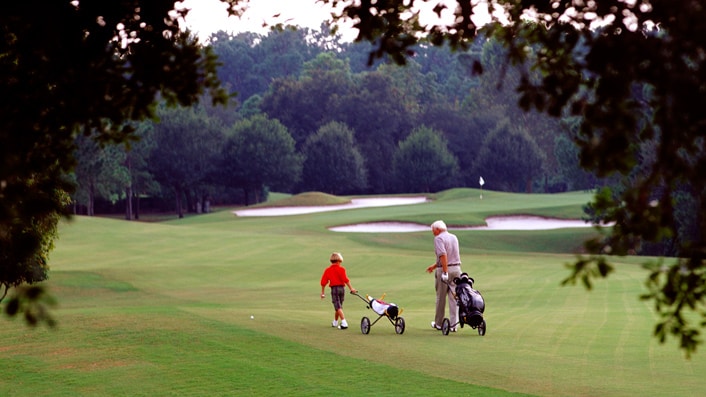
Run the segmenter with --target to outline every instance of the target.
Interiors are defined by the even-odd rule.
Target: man
[[[453,295],[453,291],[448,281],[460,276],[462,272],[458,239],[455,235],[448,232],[446,224],[441,220],[436,220],[431,226],[434,237],[434,242],[436,261],[426,269],[428,273],[435,272],[436,304],[435,320],[430,324],[434,328],[440,331],[445,315],[446,298],[448,299],[451,325],[451,332],[455,332],[458,321],[458,310],[457,303]]]

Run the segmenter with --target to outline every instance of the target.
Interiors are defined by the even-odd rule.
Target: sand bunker
[[[249,217],[284,216],[370,207],[376,207],[406,205],[422,203],[428,200],[424,197],[390,197],[386,198],[366,198],[352,199],[350,203],[342,205],[301,207],[275,207],[246,209],[235,211],[236,216]],[[581,228],[594,226],[581,220],[570,220],[546,218],[534,216],[506,216],[504,217],[490,217],[486,219],[486,226],[458,227],[450,227],[449,230],[546,230],[566,228]],[[339,226],[328,229],[337,232],[380,233],[395,233],[429,231],[431,226],[414,223],[391,222],[375,222],[369,223]]]
[[[235,215],[243,217],[250,216],[282,216],[303,214],[343,210],[368,207],[378,207],[417,204],[427,201],[426,197],[391,197],[387,198],[366,198],[352,199],[350,203],[341,205],[321,206],[313,206],[309,207],[305,206],[295,207],[274,207],[246,209],[235,211]]]
[[[532,216],[509,216],[505,217],[490,217],[486,219],[486,226],[460,227],[449,227],[450,230],[546,230],[566,228],[577,228],[590,227],[593,225],[581,220],[568,220],[547,218]],[[329,230],[339,232],[381,233],[429,231],[431,226],[413,223],[385,222],[368,223],[342,226],[329,228]]]

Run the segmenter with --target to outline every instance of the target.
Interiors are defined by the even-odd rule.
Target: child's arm
[[[347,282],[346,284],[348,287],[351,293],[357,293],[357,289],[356,291],[351,285],[350,282]]]
[[[326,270],[325,270],[320,281],[321,288],[321,292],[320,296],[322,300],[323,299],[325,298],[325,288],[326,286],[329,282],[329,278]]]

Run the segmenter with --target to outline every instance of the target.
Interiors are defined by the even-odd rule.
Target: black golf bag
[[[459,322],[462,328],[466,323],[473,328],[478,327],[483,321],[483,314],[485,307],[484,299],[479,291],[473,289],[474,278],[469,277],[467,273],[462,273],[461,276],[454,279],[454,283],[456,284],[455,291],[458,306],[459,318]]]

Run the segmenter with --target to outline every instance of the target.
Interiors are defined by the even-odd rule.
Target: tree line
[[[518,110],[511,80],[519,78],[516,69],[505,70],[502,60],[507,56],[497,40],[480,39],[466,51],[452,51],[449,47],[419,46],[404,68],[381,60],[369,65],[370,44],[345,43],[320,31],[303,28],[270,32],[266,35],[246,33],[233,36],[220,32],[210,37],[211,46],[219,60],[218,77],[234,97],[228,107],[211,107],[207,100],[188,108],[158,107],[156,119],[134,124],[139,137],[126,148],[99,148],[93,140],[78,137],[77,166],[74,175],[78,188],[73,197],[76,213],[95,214],[96,203],[117,203],[125,209],[126,219],[139,218],[141,202],[159,203],[159,209],[174,209],[180,217],[184,211],[202,212],[215,203],[252,204],[265,200],[269,191],[291,192],[318,191],[341,195],[434,192],[453,187],[478,187],[479,176],[483,176],[489,189],[517,192],[549,192],[593,188],[599,181],[579,168],[578,153],[571,141],[571,120]],[[475,60],[485,67],[482,76],[472,72]],[[498,87],[498,78],[507,83]]]

